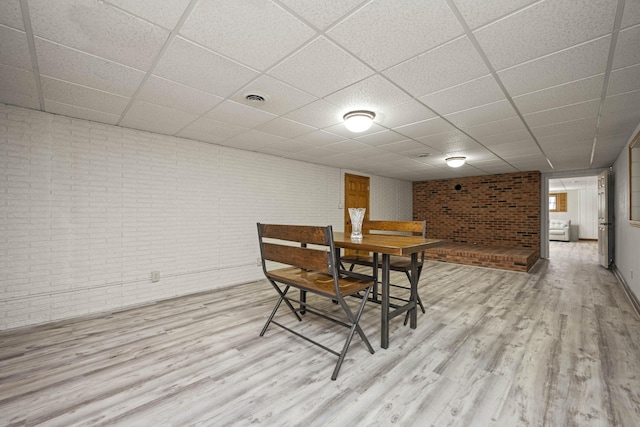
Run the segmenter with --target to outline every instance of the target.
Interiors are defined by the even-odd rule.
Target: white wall
[[[570,219],[572,225],[578,225],[579,239],[598,239],[597,206],[597,186],[595,186],[584,189],[566,191],[567,195],[567,212],[549,212],[549,219]]]
[[[627,284],[640,300],[640,228],[631,226],[629,222],[629,173],[628,144],[622,151],[614,164],[615,210],[615,261],[616,267]],[[634,135],[640,131],[640,124],[635,130],[628,143],[630,143]]]
[[[580,227],[579,232],[579,238],[584,239],[598,239],[598,213],[597,208],[598,192],[597,185],[596,185],[583,189],[579,190],[579,222]]]
[[[68,118],[0,104],[0,330],[93,313],[102,312],[185,294],[227,286],[261,278],[262,272],[256,261],[259,255],[255,222],[268,222],[331,225],[339,232],[343,229],[342,193],[343,170],[209,144]],[[371,176],[371,218],[412,219],[412,187],[410,182]],[[155,284],[150,281],[150,272],[160,270],[161,280]]]

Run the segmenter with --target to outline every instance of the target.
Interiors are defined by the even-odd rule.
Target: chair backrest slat
[[[326,227],[310,226],[282,225],[274,224],[260,224],[261,236],[265,238],[275,238],[281,240],[286,240],[294,242],[322,245],[329,245],[329,237],[326,231]]]
[[[304,269],[322,272],[332,274],[329,270],[330,260],[330,253],[324,250],[292,246],[288,246],[280,244],[267,243],[265,242],[262,247],[264,259]]]
[[[426,230],[426,221],[365,221],[363,224],[363,229],[365,232],[378,231],[401,232],[409,232],[415,235],[420,235],[425,238]]]

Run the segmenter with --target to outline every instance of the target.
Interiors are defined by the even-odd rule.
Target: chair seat
[[[411,258],[403,256],[393,256],[393,254],[390,258],[390,268],[396,271],[411,272]],[[417,265],[418,269],[422,268],[423,262],[420,260],[418,260]]]
[[[307,271],[299,268],[289,267],[280,269],[269,271],[267,277],[274,280],[297,287],[303,290],[327,296],[336,296],[332,275],[313,271]],[[339,288],[343,296],[352,295],[365,289],[372,286],[373,282],[351,277],[339,277]]]

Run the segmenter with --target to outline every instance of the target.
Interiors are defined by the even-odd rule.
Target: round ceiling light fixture
[[[353,111],[346,113],[343,117],[345,124],[346,128],[350,131],[355,133],[364,132],[370,128],[375,117],[375,113],[370,111],[362,110]]]
[[[466,161],[466,157],[462,156],[457,156],[455,157],[450,157],[445,159],[446,162],[449,167],[457,168],[462,166],[464,165]]]

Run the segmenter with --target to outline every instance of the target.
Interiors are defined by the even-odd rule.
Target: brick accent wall
[[[539,257],[540,237],[540,185],[541,177],[538,171],[426,181],[413,183],[413,220],[427,220],[427,237],[442,239],[457,243],[479,244],[505,247],[533,249]]]

